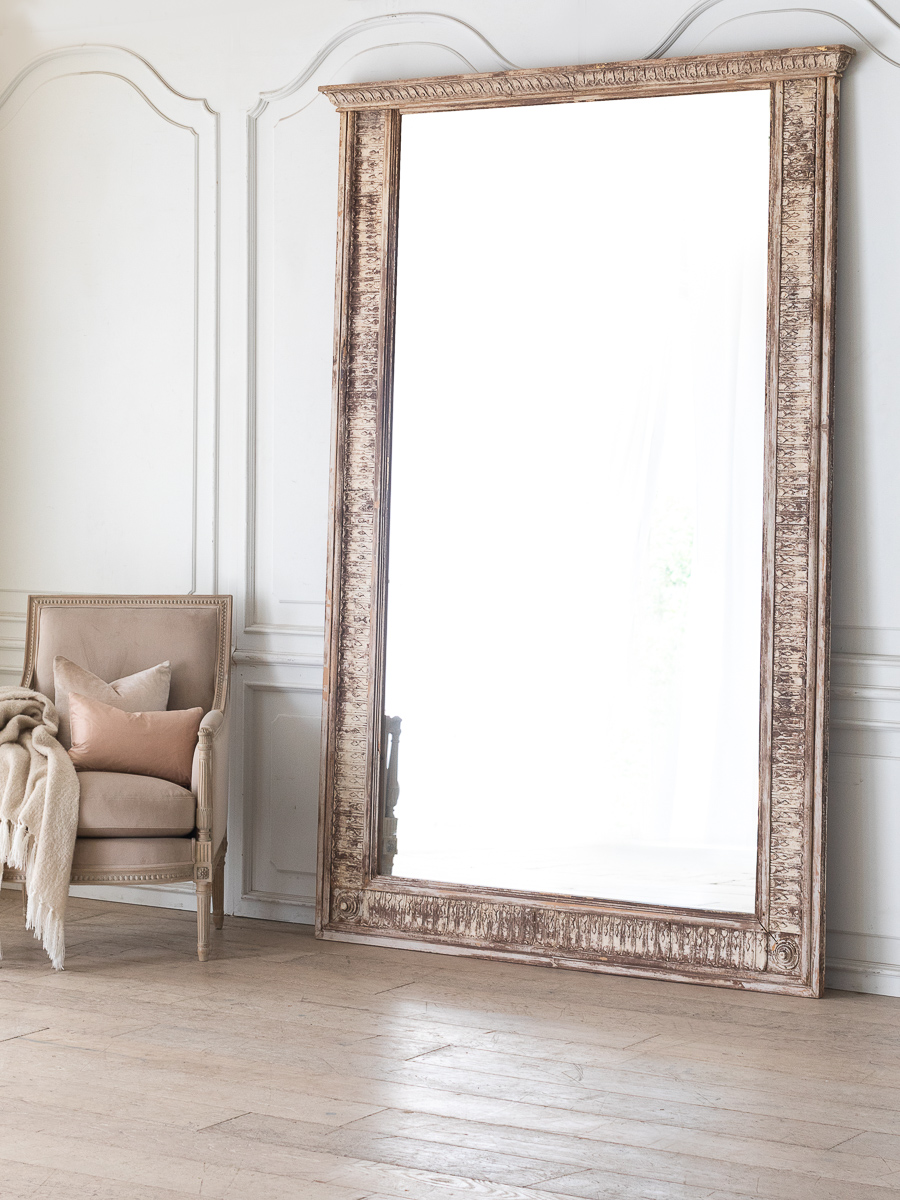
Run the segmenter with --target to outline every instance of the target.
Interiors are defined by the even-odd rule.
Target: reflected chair
[[[385,715],[382,736],[384,748],[381,769],[381,784],[380,793],[384,798],[384,808],[381,824],[381,840],[379,858],[379,872],[390,876],[393,872],[393,864],[398,851],[398,821],[395,815],[396,804],[400,794],[398,761],[399,757],[399,741],[402,721],[400,717]]]
[[[194,756],[190,791],[149,776],[80,771],[80,812],[71,879],[74,884],[160,884],[195,881],[199,960],[207,961],[210,947],[210,903],[216,929],[223,926],[228,778],[228,724],[226,706],[231,647],[231,596],[29,596],[23,687],[33,688],[55,701],[53,661],[58,654],[111,682],[168,660],[172,668],[168,709],[204,709]],[[24,882],[23,872],[10,872],[5,878]]]

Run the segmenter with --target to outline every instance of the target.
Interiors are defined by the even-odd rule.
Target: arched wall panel
[[[179,97],[140,57],[109,46],[55,52],[29,65],[0,97],[0,394],[3,406],[0,475],[4,481],[4,518],[0,531],[0,628],[4,683],[19,672],[28,592],[185,592],[215,590],[217,118],[203,102]]]

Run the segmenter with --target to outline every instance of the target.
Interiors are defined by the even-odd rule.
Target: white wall
[[[830,979],[836,986],[900,993],[900,686],[899,405],[893,403],[900,356],[895,291],[899,260],[900,25],[870,0],[830,0],[827,13],[770,0],[758,14],[748,0],[681,1],[447,0],[442,14],[409,14],[385,0],[0,0],[0,199],[0,464],[4,518],[0,526],[0,682],[16,682],[22,656],[24,597],[33,590],[225,590],[236,598],[235,745],[228,906],[238,913],[298,920],[312,917],[333,302],[338,117],[316,90],[320,83],[622,59],[642,56],[847,42],[860,51],[844,83],[835,498],[834,675],[828,890]],[[141,901],[190,905],[187,893],[172,900],[146,889]]]

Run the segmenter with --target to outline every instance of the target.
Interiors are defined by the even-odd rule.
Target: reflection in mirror
[[[759,721],[770,95],[764,90],[404,115],[402,122],[387,615],[381,774],[381,872],[407,878],[734,912],[754,909],[759,791]]]

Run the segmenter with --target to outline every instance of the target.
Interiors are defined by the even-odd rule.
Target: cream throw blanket
[[[56,709],[48,698],[28,688],[0,688],[0,881],[4,864],[25,872],[28,898],[25,926],[41,939],[55,969],[62,969],[65,955],[64,921],[79,812],[79,784],[71,758],[57,740],[58,720]]]

